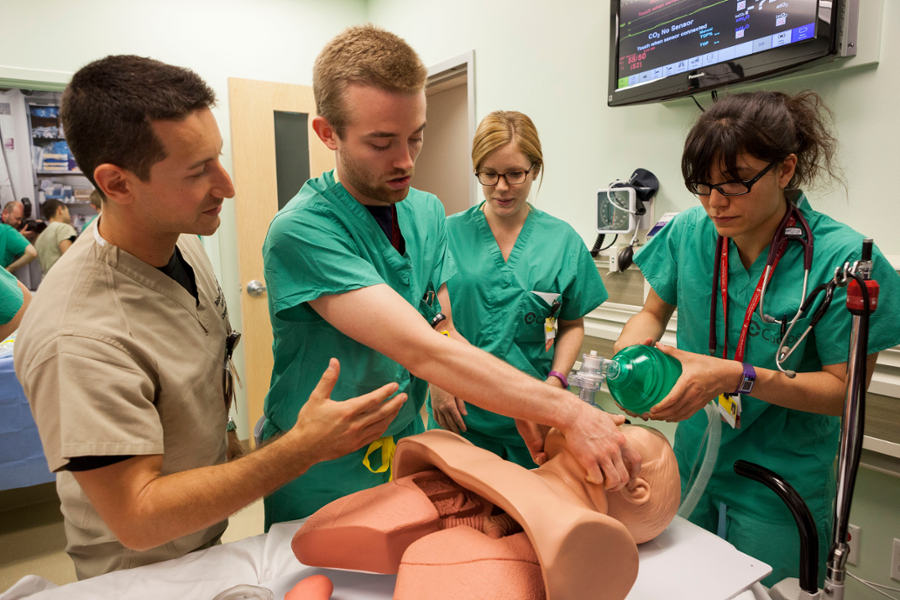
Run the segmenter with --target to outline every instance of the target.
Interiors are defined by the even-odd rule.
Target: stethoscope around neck
[[[804,301],[807,296],[808,283],[813,257],[813,236],[807,221],[795,204],[788,200],[788,209],[778,227],[769,248],[765,269],[762,277],[758,311],[761,319],[767,323],[778,323],[781,327],[781,338],[775,358],[776,367],[792,379],[797,373],[782,368],[782,363],[791,355],[798,345],[807,335],[812,325],[799,338],[791,348],[782,347],[795,323],[807,307]],[[780,320],[764,313],[764,297],[776,263],[784,253],[790,241],[798,241],[803,247],[804,278],[799,308],[793,318],[788,323],[786,314]],[[721,257],[728,239],[718,235],[712,287],[709,344],[710,355],[714,357],[717,347],[716,317],[717,303],[717,292],[721,275]],[[724,329],[727,333],[727,322]]]

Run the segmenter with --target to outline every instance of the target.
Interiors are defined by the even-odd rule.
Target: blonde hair
[[[318,115],[326,119],[341,138],[349,121],[349,111],[344,101],[346,86],[352,83],[370,86],[383,91],[400,94],[414,94],[424,89],[427,78],[427,70],[415,51],[400,37],[371,24],[349,28],[328,42],[316,59],[313,70],[313,87]]]
[[[535,125],[527,115],[516,111],[494,111],[486,116],[479,125],[473,140],[472,158],[474,171],[478,172],[489,155],[498,149],[514,142],[517,149],[525,155],[534,165],[531,175],[535,177],[542,172],[543,158],[540,140]]]

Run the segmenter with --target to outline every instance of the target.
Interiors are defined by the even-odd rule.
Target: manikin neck
[[[780,224],[788,209],[788,201],[782,196],[781,208],[775,211],[772,216],[753,230],[732,238],[738,250],[741,261],[745,269],[749,270],[752,265],[773,240]]]

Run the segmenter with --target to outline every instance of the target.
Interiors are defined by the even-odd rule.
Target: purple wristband
[[[548,377],[552,376],[557,378],[563,385],[564,389],[568,389],[569,385],[567,380],[565,376],[561,373],[557,371],[552,371],[548,373]]]

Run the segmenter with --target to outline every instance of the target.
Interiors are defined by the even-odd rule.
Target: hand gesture
[[[332,358],[320,381],[299,413],[297,422],[290,433],[305,445],[315,462],[336,459],[371,443],[383,435],[408,397],[404,393],[387,400],[398,388],[398,383],[389,383],[374,391],[359,397],[339,402],[331,400],[330,396],[339,377],[339,362]]]

